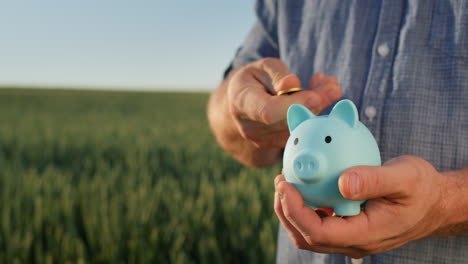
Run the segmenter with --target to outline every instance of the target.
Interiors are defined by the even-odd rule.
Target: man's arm
[[[307,90],[284,96],[275,96],[278,91],[302,86],[297,75],[291,74],[287,66],[280,60],[272,58],[267,58],[246,65],[231,74],[213,93],[209,101],[207,110],[208,118],[212,131],[221,147],[242,163],[251,167],[266,167],[277,163],[281,158],[282,151],[289,135],[289,131],[286,124],[286,113],[289,106],[294,103],[303,104],[313,112],[317,113],[340,98],[342,93],[337,80],[333,77],[328,77],[321,73],[315,74],[310,83]]]

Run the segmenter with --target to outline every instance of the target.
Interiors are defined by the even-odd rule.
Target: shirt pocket
[[[429,46],[438,50],[448,56],[463,60],[468,61],[468,1],[462,0],[450,0],[444,1],[436,0],[434,3],[428,44]]]

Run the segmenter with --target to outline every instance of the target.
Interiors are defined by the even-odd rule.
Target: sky
[[[51,0],[29,1],[18,0],[12,1],[0,0],[0,85],[55,86],[63,87],[111,89],[166,90],[213,90],[221,80],[222,74],[255,21],[254,8],[254,1],[223,1],[209,0],[203,1],[119,0]]]

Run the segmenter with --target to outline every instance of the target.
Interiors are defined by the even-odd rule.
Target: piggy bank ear
[[[353,128],[357,126],[359,120],[358,113],[356,107],[352,101],[345,99],[347,100],[342,100],[337,103],[332,110],[329,116],[333,116],[344,121],[349,124]]]
[[[311,112],[304,106],[299,104],[294,104],[289,107],[287,114],[287,120],[288,126],[290,131],[292,131],[300,124],[306,120],[307,120],[312,118],[316,116]]]

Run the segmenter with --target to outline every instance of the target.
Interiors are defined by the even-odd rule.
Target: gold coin
[[[304,90],[301,88],[289,88],[291,89],[282,90],[277,92],[277,96],[290,94],[293,93]]]

